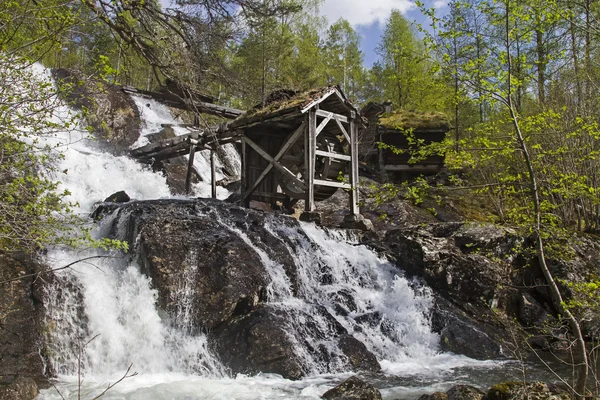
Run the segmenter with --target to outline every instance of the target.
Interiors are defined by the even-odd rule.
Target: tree
[[[588,157],[576,151],[576,146],[565,144],[574,138],[595,158],[598,137],[585,119],[572,126],[564,125],[562,111],[544,109],[539,105],[546,105],[545,90],[548,77],[546,68],[551,58],[541,34],[557,31],[557,9],[541,8],[540,3],[534,0],[525,1],[507,0],[490,2],[484,0],[476,3],[457,1],[452,5],[459,8],[476,7],[488,21],[482,34],[488,37],[486,52],[471,57],[462,69],[456,64],[457,57],[445,57],[446,69],[457,71],[465,90],[475,98],[481,92],[490,104],[492,113],[485,122],[478,126],[472,140],[476,141],[480,148],[456,158],[471,160],[474,164],[472,178],[484,171],[491,171],[485,176],[484,191],[504,195],[505,202],[502,207],[504,221],[518,225],[533,238],[535,255],[552,297],[555,309],[570,328],[573,339],[575,357],[579,360],[574,366],[577,372],[577,378],[571,387],[576,398],[585,398],[589,366],[587,350],[578,318],[568,306],[548,265],[548,258],[564,256],[558,247],[553,245],[553,238],[562,236],[571,223],[561,208],[576,198],[580,201],[587,198],[584,192],[597,193],[595,181],[583,165],[589,162]],[[469,41],[468,29],[458,30],[448,24],[445,37],[456,35]],[[530,88],[537,85],[537,98],[532,97]]]
[[[343,91],[350,99],[355,100],[358,95],[360,86],[363,80],[364,70],[362,65],[364,57],[359,47],[361,38],[352,27],[348,21],[344,19],[340,19],[329,27],[327,31],[323,47],[323,56],[326,66],[327,80],[329,84],[339,84]]]
[[[417,38],[415,30],[411,24],[402,16],[398,10],[393,10],[387,23],[379,45],[376,50],[380,58],[385,80],[384,92],[387,99],[392,100],[395,106],[402,109],[440,109],[443,102],[443,93],[446,89],[445,85],[438,80],[436,63],[430,58],[422,41]]]

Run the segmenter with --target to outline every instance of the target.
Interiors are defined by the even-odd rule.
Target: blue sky
[[[386,23],[393,9],[397,9],[410,21],[416,20],[419,23],[427,24],[424,18],[415,5],[413,0],[324,0],[320,10],[323,15],[327,17],[330,23],[337,21],[340,18],[346,18],[362,37],[361,49],[365,56],[365,65],[370,66],[378,59],[375,51]],[[442,12],[446,6],[446,0],[424,0],[426,6],[435,8]]]

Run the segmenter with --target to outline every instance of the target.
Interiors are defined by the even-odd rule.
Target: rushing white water
[[[172,320],[156,307],[157,293],[152,284],[135,263],[123,258],[94,258],[57,274],[56,280],[48,285],[46,324],[49,332],[48,356],[58,378],[55,387],[40,393],[40,399],[92,398],[120,378],[130,365],[139,375],[124,380],[106,393],[105,399],[316,399],[347,375],[338,356],[327,363],[317,359],[306,350],[307,341],[313,347],[324,346],[334,356],[340,353],[334,341],[307,326],[326,328],[329,323],[313,306],[318,302],[345,328],[365,344],[378,357],[386,374],[438,384],[438,379],[456,368],[492,365],[437,351],[438,336],[430,332],[428,314],[432,299],[426,288],[399,275],[395,267],[338,231],[327,231],[302,223],[300,231],[279,225],[273,219],[265,227],[287,247],[297,266],[297,289],[293,290],[289,279],[282,267],[257,243],[226,220],[220,221],[223,226],[240,236],[261,258],[272,280],[268,288],[269,303],[291,312],[293,322],[286,328],[297,353],[302,356],[309,377],[296,382],[273,375],[229,377],[220,362],[207,350],[206,336],[192,334],[190,284],[196,272],[191,268],[179,287],[173,289],[172,299],[179,305]],[[126,157],[117,157],[99,151],[84,129],[57,132],[51,140],[64,155],[58,178],[81,214],[90,213],[93,203],[124,189],[134,199],[151,199],[171,196],[164,177]],[[140,110],[143,128],[136,146],[148,143],[147,136],[161,130],[161,124],[180,123],[167,108],[151,100],[134,98]],[[49,252],[48,262],[57,267],[85,257],[99,256],[98,252],[54,249]],[[209,193],[208,154],[196,158],[195,166],[203,180],[195,189],[195,196]],[[415,390],[398,389],[400,385],[383,390],[385,397],[403,397],[404,392],[414,395]],[[239,168],[239,159],[232,145],[226,149],[230,163]],[[55,114],[55,118],[66,118],[72,111],[61,105]],[[218,163],[219,180],[225,176],[223,163]],[[38,69],[39,79],[48,79],[47,71]],[[185,128],[175,127],[176,135],[187,132]],[[78,374],[84,377],[83,385],[78,385]],[[341,307],[340,296],[348,299]],[[218,196],[229,195],[223,188]]]

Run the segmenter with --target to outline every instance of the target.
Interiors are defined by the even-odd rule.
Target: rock
[[[263,306],[246,315],[235,319],[212,334],[211,345],[222,361],[231,369],[232,373],[255,374],[262,372],[277,373],[288,379],[300,379],[305,373],[298,356],[294,351],[294,346],[284,328],[288,322],[284,312],[267,306]]]
[[[433,392],[435,393],[428,394],[424,394],[418,397],[418,400],[448,400],[448,396],[446,393],[440,392]]]
[[[375,355],[366,348],[365,344],[350,335],[342,335],[339,340],[339,347],[348,359],[353,371],[364,371],[377,372],[381,371],[381,367]]]
[[[455,385],[451,389],[447,391],[448,400],[481,400],[485,394],[484,392],[472,386],[466,385]]]
[[[157,303],[172,319],[192,332],[206,331],[211,346],[229,369],[235,373],[254,374],[260,372],[277,373],[291,379],[298,379],[306,372],[304,366],[306,362],[295,349],[298,343],[308,350],[309,356],[326,369],[329,364],[338,367],[346,362],[346,370],[367,371],[379,371],[380,367],[375,356],[360,341],[349,335],[346,328],[322,305],[307,301],[306,310],[282,309],[266,303],[268,286],[272,280],[265,257],[282,269],[293,293],[297,293],[296,263],[292,249],[299,244],[296,235],[275,234],[271,229],[275,225],[304,234],[297,220],[291,217],[241,208],[220,201],[198,200],[170,200],[136,201],[119,205],[105,203],[114,217],[107,228],[117,239],[126,240],[136,252],[143,272],[150,276],[158,294]],[[339,296],[340,306],[353,309],[353,294],[340,291],[332,295]],[[290,338],[290,331],[297,335]],[[324,272],[323,279],[328,279]]]
[[[299,220],[305,222],[313,222],[317,224],[317,225],[321,225],[322,220],[321,213],[317,212],[304,211],[302,214],[300,214]]]
[[[47,385],[47,379],[44,375],[44,361],[41,356],[39,345],[42,341],[44,307],[42,303],[43,295],[38,292],[39,286],[34,277],[29,277],[0,285],[0,384],[8,384],[15,383],[15,385],[3,388],[3,393],[17,393],[24,387],[32,387],[24,378],[31,379],[43,386]],[[39,264],[30,256],[18,254],[0,254],[0,281],[5,281],[44,270],[43,266]],[[16,399],[22,398],[17,395]]]
[[[370,220],[366,219],[363,215],[357,214],[359,215],[348,215],[344,218],[344,222],[340,226],[341,228],[346,229],[356,229],[364,231],[370,231],[374,229],[373,224]]]
[[[38,394],[38,387],[36,383],[33,379],[19,376],[11,383],[7,385],[0,385],[0,399],[5,400],[32,400],[36,398]]]
[[[88,125],[92,127],[94,136],[98,139],[98,146],[116,155],[129,155],[129,149],[139,138],[141,122],[139,111],[133,99],[118,87],[102,81],[94,81],[84,78],[80,72],[64,69],[54,69],[52,73],[60,89],[61,96],[75,109],[86,111],[85,118]]]
[[[355,376],[352,376],[334,388],[329,390],[322,395],[322,398],[328,400],[379,400],[383,399],[379,390]]]
[[[504,333],[502,329],[486,322],[478,321],[470,317],[463,311],[444,299],[438,298],[433,309],[432,324],[432,330],[440,334],[440,348],[444,351],[449,351],[458,354],[462,354],[472,358],[485,360],[492,358],[498,358],[504,356],[505,349],[502,344],[506,347],[509,342],[509,337]]]
[[[176,318],[185,294],[176,289],[185,286],[191,291],[190,319],[194,325],[193,329],[211,330],[233,317],[246,314],[264,298],[264,291],[268,282],[262,261],[256,252],[244,242],[240,236],[226,228],[210,216],[175,216],[167,211],[164,215],[153,214],[144,219],[139,229],[139,246],[140,262],[143,269],[151,278],[158,291],[159,305]]]
[[[548,307],[542,307],[532,294],[523,291],[518,298],[518,317],[521,323],[526,327],[540,327],[547,326],[551,321],[553,317],[548,312]]]
[[[506,382],[495,385],[487,392],[486,397],[487,400],[553,400],[564,399],[566,400],[570,398],[566,393],[552,393],[549,388],[548,385],[542,382],[518,382]]]
[[[121,203],[125,203],[130,201],[131,199],[128,194],[124,191],[121,191],[114,193],[106,198],[103,202]]]

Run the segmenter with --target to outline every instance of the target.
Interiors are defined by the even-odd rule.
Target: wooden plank
[[[279,162],[286,152],[296,143],[299,138],[304,132],[306,124],[303,120],[301,125],[292,134],[288,140],[286,141],[277,154],[274,159],[275,162]],[[242,195],[242,201],[252,194],[272,169],[274,164],[270,163],[261,174],[258,178],[252,185],[253,186]]]
[[[248,184],[247,179],[248,181],[248,158],[246,142],[246,138],[242,136],[241,143],[241,153],[242,158],[241,171],[241,186],[240,193],[244,193],[246,190]],[[249,207],[249,201],[249,199],[241,200],[241,205],[247,208]]]
[[[306,106],[301,110],[301,113],[305,113],[328,98],[329,97],[335,92],[335,89],[329,89],[331,90],[327,93],[326,93],[319,98],[313,101]]]
[[[342,160],[347,161],[351,161],[352,159],[351,157],[343,154],[328,152],[320,150],[316,150],[316,152],[315,152],[317,156],[325,156],[330,158]]]
[[[341,114],[340,114],[329,112],[325,110],[316,110],[317,116],[326,118],[330,115],[331,115],[336,118],[341,122],[346,123],[349,121],[347,117]]]
[[[194,144],[190,144],[189,157],[187,169],[186,179],[185,186],[186,194],[190,195],[191,187],[191,177],[192,173],[195,154],[195,146]]]
[[[307,133],[305,136],[305,174],[304,176],[306,184],[305,211],[311,212],[315,210],[314,191],[315,167],[316,162],[315,158],[316,144],[316,129],[317,117],[316,110],[310,109],[308,115],[308,120]]]
[[[320,186],[334,187],[337,188],[350,189],[352,188],[351,184],[343,182],[315,179],[314,182],[315,185]]]
[[[317,137],[326,126],[333,117],[334,113],[329,113],[317,128],[316,131],[316,135]],[[317,110],[317,114],[318,116],[318,112],[321,110]]]
[[[244,112],[240,110],[201,101],[194,101],[182,98],[176,94],[172,93],[167,93],[153,92],[127,86],[121,88],[121,90],[127,93],[141,95],[148,97],[167,105],[177,108],[192,111],[198,111],[202,113],[224,117],[224,118],[235,119]]]
[[[350,137],[349,146],[351,150],[351,159],[350,182],[351,186],[350,199],[350,213],[354,215],[359,215],[359,167],[358,160],[359,156],[358,149],[358,129],[359,125],[356,121],[354,112],[352,112],[352,118],[350,122]]]
[[[214,199],[218,198],[217,197],[216,184],[216,176],[215,155],[215,150],[211,148],[210,153],[211,175],[211,197]]]
[[[250,139],[245,136],[243,139],[247,145],[251,147],[278,170],[284,175],[290,179],[295,181],[301,188],[305,188],[305,184],[294,174],[288,169],[275,160],[266,152],[259,146]]]

